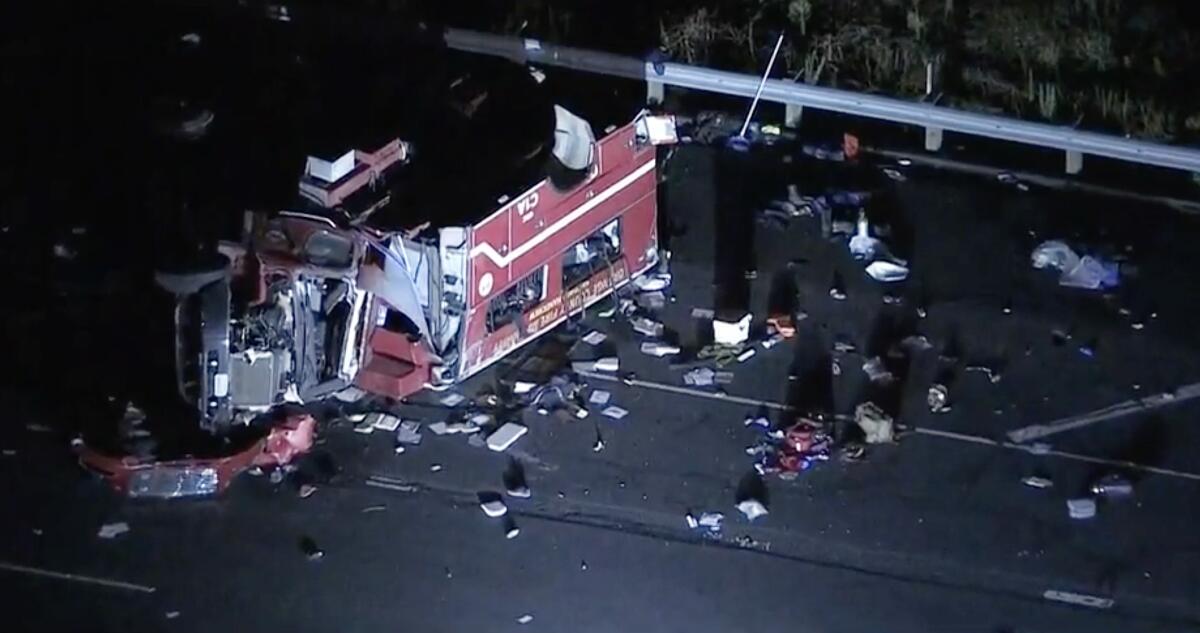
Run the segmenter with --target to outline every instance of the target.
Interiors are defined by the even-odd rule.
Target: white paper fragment
[[[593,330],[581,338],[586,343],[594,346],[603,342],[607,338],[606,334],[597,330]]]
[[[755,499],[748,499],[738,503],[736,508],[740,511],[751,521],[768,514],[767,508],[759,501]]]
[[[536,388],[537,384],[532,382],[518,381],[514,383],[513,392],[518,395],[525,394]]]
[[[501,452],[508,448],[521,437],[528,432],[528,428],[522,425],[511,422],[508,422],[488,436],[486,443],[489,448],[494,451]]]
[[[599,405],[605,405],[611,400],[611,393],[604,390],[593,390],[589,398],[589,403]]]
[[[625,409],[614,405],[605,408],[602,412],[603,415],[615,419],[621,419],[627,416],[629,412]]]

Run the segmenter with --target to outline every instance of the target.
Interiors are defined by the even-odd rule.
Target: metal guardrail
[[[942,130],[1067,151],[1067,171],[1076,172],[1082,167],[1082,155],[1093,155],[1142,164],[1200,173],[1200,149],[1165,145],[1046,124],[962,111],[945,107],[774,79],[767,81],[761,99],[793,106],[809,107],[926,128],[927,147],[934,150],[939,146]],[[549,65],[664,85],[741,97],[753,97],[760,77],[670,62],[656,65],[636,58],[545,43],[538,41],[458,29],[447,29],[444,36],[447,46],[453,49],[508,58],[517,62]]]

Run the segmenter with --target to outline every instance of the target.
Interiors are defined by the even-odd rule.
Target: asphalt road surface
[[[723,396],[683,389],[680,369],[639,353],[631,326],[589,315],[578,330],[601,329],[637,382],[589,378],[631,413],[619,422],[597,415],[572,423],[526,411],[530,432],[503,455],[471,446],[463,436],[426,433],[422,443],[397,456],[387,434],[357,435],[345,425],[331,425],[297,474],[275,485],[266,477],[243,477],[222,498],[174,503],[134,502],[118,498],[71,462],[61,422],[34,404],[4,426],[0,464],[0,595],[5,596],[7,631],[393,630],[971,632],[1200,631],[1200,540],[1193,521],[1200,499],[1200,465],[1193,402],[1109,420],[1044,438],[1053,451],[1043,456],[1005,442],[1006,432],[1200,381],[1193,307],[1200,280],[1189,267],[1198,227],[1186,218],[1153,208],[1118,208],[1103,200],[1016,189],[981,179],[911,169],[904,183],[881,180],[870,170],[780,162],[778,152],[756,152],[744,208],[719,209],[715,151],[688,147],[669,162],[664,207],[675,281],[661,317],[686,346],[703,341],[705,328],[689,311],[711,305],[734,276],[713,263],[746,262],[756,271],[747,305],[760,319],[782,283],[807,316],[794,339],[729,368],[737,374]],[[935,347],[907,359],[894,409],[911,430],[895,445],[871,446],[863,463],[823,462],[793,481],[766,478],[768,515],[750,524],[733,504],[752,467],[744,450],[757,436],[741,420],[762,405],[781,423],[787,406],[846,414],[873,391],[860,370],[863,354],[830,352],[836,337],[867,351],[907,333],[924,333]],[[810,190],[866,178],[886,196],[870,212],[894,225],[894,245],[912,261],[912,279],[891,290],[867,278],[840,242],[821,239],[811,218],[777,229],[753,224],[752,208],[793,180]],[[1052,237],[1125,251],[1138,270],[1111,296],[1065,289],[1028,266],[1029,249]],[[1068,519],[1065,501],[1108,472],[1125,473],[1136,485],[1131,499],[1103,500],[1093,520]],[[483,516],[476,494],[499,490],[511,459],[522,466],[533,497],[506,500],[519,536],[507,540],[503,521]],[[958,354],[949,414],[931,415],[924,404],[926,390],[949,346]],[[724,512],[721,533],[709,536],[686,527],[686,512]],[[447,411],[417,403],[398,409],[407,417],[433,422]],[[735,256],[716,252],[731,242],[714,227],[743,226]],[[131,530],[113,539],[97,538],[101,524],[126,521]],[[467,393],[485,387],[506,371],[502,366],[464,386]],[[1050,478],[1053,488],[1036,490],[1020,483],[1029,474]],[[838,270],[848,299],[836,302],[827,291]],[[1003,374],[999,383],[964,368],[983,363]],[[1048,593],[1096,600],[1096,607],[1047,598]],[[304,556],[303,538],[325,551],[320,561]],[[317,492],[302,500],[296,487],[316,481]],[[369,477],[385,477],[390,487],[367,485]],[[573,357],[598,353],[577,344]],[[721,214],[742,213],[741,226]]]

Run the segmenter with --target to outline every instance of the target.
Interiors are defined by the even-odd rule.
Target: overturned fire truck
[[[398,400],[425,389],[442,390],[466,379],[604,297],[658,262],[656,144],[672,141],[669,118],[644,113],[597,139],[587,121],[555,105],[551,164],[545,176],[489,209],[481,209],[473,222],[440,226],[429,222],[388,231],[374,226],[375,212],[391,203],[390,181],[421,158],[421,149],[398,139],[331,157],[308,156],[299,182],[298,207],[273,213],[246,212],[242,240],[221,242],[214,263],[202,271],[158,272],[155,283],[174,298],[175,362],[178,396],[190,406],[200,428],[217,438],[258,427],[257,439],[228,454],[176,457],[118,454],[78,442],[80,462],[130,496],[165,498],[209,494],[223,490],[238,473],[250,467],[280,465],[310,448],[316,421],[307,406],[352,388]]]

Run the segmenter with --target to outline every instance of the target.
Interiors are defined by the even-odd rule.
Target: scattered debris
[[[893,263],[881,260],[877,260],[869,264],[866,268],[867,274],[877,281],[886,283],[902,281],[907,278],[909,272],[908,267]]]
[[[430,471],[435,473],[440,471],[443,470],[443,466],[441,464],[435,463],[430,465]]]
[[[746,516],[749,521],[753,521],[762,516],[768,515],[768,511],[764,504],[755,499],[747,499],[738,503],[736,507],[740,511]]]
[[[672,277],[670,273],[644,274],[633,279],[632,285],[640,292],[652,292],[661,291],[669,287]]]
[[[870,402],[866,402],[856,406],[854,419],[856,424],[865,432],[865,440],[867,444],[889,443],[894,441],[894,424],[892,418],[884,413],[878,406]]]
[[[381,475],[370,475],[364,482],[366,486],[401,492],[411,493],[419,490],[418,485],[394,478]]]
[[[182,614],[178,611],[169,611],[164,614],[166,619],[175,619],[177,618]]]
[[[890,179],[899,182],[903,182],[907,181],[907,176],[898,170],[891,168],[882,168],[881,172]]]
[[[942,384],[935,383],[930,386],[927,395],[927,405],[932,413],[944,413],[950,411],[948,396],[948,388]]]
[[[862,369],[872,383],[883,385],[891,384],[895,379],[894,374],[887,369],[883,361],[880,357],[872,357],[863,363]]]
[[[663,324],[647,317],[634,317],[630,319],[630,324],[635,331],[648,337],[656,338],[662,336],[665,330]]]
[[[445,435],[450,433],[449,426],[445,421],[439,421],[428,425],[428,430],[432,432],[436,435]]]
[[[691,318],[702,319],[712,319],[716,316],[714,310],[705,308],[692,308],[691,313]]]
[[[357,422],[353,428],[355,432],[363,434],[370,434],[374,432],[375,428],[375,418],[371,414],[367,414],[361,421]]]
[[[385,431],[391,432],[395,432],[402,422],[399,417],[388,414],[378,414],[373,423],[374,428]]]
[[[1133,484],[1129,479],[1119,474],[1113,473],[1102,477],[1091,486],[1092,493],[1098,496],[1109,498],[1127,497],[1133,494]]]
[[[581,340],[586,343],[593,346],[598,345],[607,339],[607,335],[604,333],[597,330],[594,330],[583,336]]]
[[[529,623],[533,621],[534,617],[533,615],[527,613],[520,616],[516,620],[518,624],[524,625]]]
[[[637,306],[643,309],[652,311],[661,309],[665,307],[667,300],[666,295],[660,291],[641,293],[636,297],[635,302]]]
[[[625,409],[614,405],[605,408],[602,412],[604,416],[619,420],[627,416],[629,412]]]
[[[899,347],[909,353],[914,353],[923,351],[927,351],[933,348],[933,344],[929,341],[927,337],[923,335],[911,335],[900,340]]]
[[[384,504],[374,504],[376,505],[365,506],[360,512],[364,514],[378,512],[386,511],[388,507]]]
[[[521,437],[528,432],[528,428],[523,425],[512,422],[508,422],[489,435],[486,441],[488,448],[494,451],[501,452],[507,449]]]
[[[523,395],[530,392],[537,387],[537,383],[522,381],[516,381],[513,385],[513,393],[517,395]]]
[[[507,514],[508,509],[506,505],[503,501],[499,499],[497,494],[497,498],[490,499],[486,501],[481,502],[480,506],[486,516],[493,518],[498,518]]]
[[[1031,254],[1032,266],[1037,269],[1054,268],[1060,271],[1059,284],[1066,287],[1096,290],[1117,287],[1120,282],[1120,269],[1117,263],[1090,256],[1080,256],[1067,244],[1058,240],[1050,240],[1038,245]]]
[[[300,498],[305,499],[311,496],[316,492],[317,488],[316,486],[309,484],[302,484],[298,490],[298,494]]]
[[[605,443],[601,435],[597,433],[595,441],[592,446],[593,452],[601,452],[605,447]]]
[[[729,346],[738,346],[745,342],[749,336],[750,325],[752,320],[752,314],[748,313],[740,319],[736,321],[730,322],[714,319],[712,323],[713,329],[713,340],[715,344]]]
[[[689,528],[694,529],[701,529],[710,533],[719,533],[722,527],[724,514],[719,512],[704,512],[698,517],[689,511],[685,516],[685,520]]]
[[[611,400],[611,393],[604,390],[593,390],[589,397],[589,403],[599,405],[605,405]]]
[[[604,357],[596,360],[578,361],[572,362],[572,369],[577,372],[584,371],[592,371],[615,372],[619,370],[619,359],[616,357]]]
[[[997,383],[1002,379],[1002,373],[999,371],[985,365],[969,365],[964,368],[964,371],[982,373],[987,376],[990,382]]]
[[[1020,481],[1027,486],[1040,489],[1047,489],[1052,487],[1053,483],[1050,479],[1038,476],[1027,476]]]
[[[684,383],[691,386],[712,386],[715,382],[716,373],[713,369],[706,367],[699,367],[686,372],[683,376]]]
[[[1078,498],[1066,500],[1067,505],[1070,518],[1080,520],[1090,519],[1094,517],[1096,513],[1096,504],[1094,499],[1090,498]]]
[[[395,439],[398,444],[418,445],[421,443],[422,437],[419,431],[421,424],[415,421],[406,420],[400,423],[399,427],[396,431]]]
[[[115,522],[102,525],[98,532],[98,537],[105,539],[112,539],[131,530],[129,526],[126,522]]]
[[[445,395],[439,401],[442,405],[453,408],[457,406],[466,400],[465,396],[461,395],[462,394],[452,392]]]
[[[661,357],[679,354],[682,350],[677,346],[659,342],[649,341],[641,342],[640,349],[641,352],[652,356]]]

